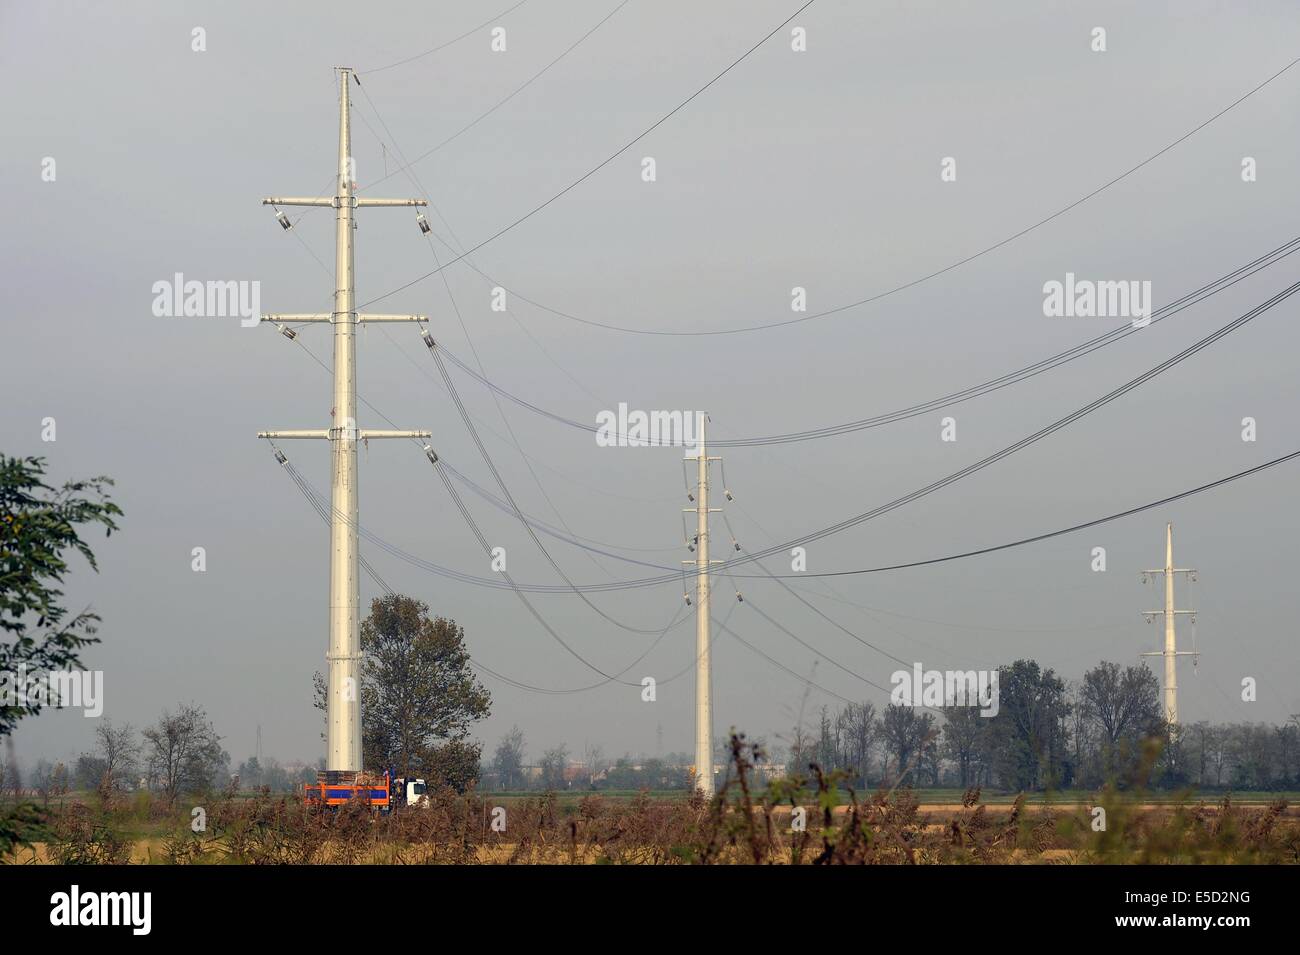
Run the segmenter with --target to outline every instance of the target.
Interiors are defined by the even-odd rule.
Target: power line
[[[711,442],[717,447],[744,447],[783,444],[831,437],[883,426],[999,391],[1086,356],[1142,330],[1127,322],[1102,334],[1043,359],[976,385],[888,412],[838,424],[792,432],[717,440]],[[1300,236],[1296,236],[1248,263],[1153,311],[1149,327],[1213,296],[1273,265],[1300,250]],[[549,411],[509,392],[469,366],[443,346],[449,361],[485,387],[527,410],[563,425],[590,433],[600,432],[599,427]]]
[[[472,35],[487,26],[497,21],[521,7],[528,0],[520,0],[512,6],[465,32],[439,45],[418,54],[378,67],[357,72],[367,76],[394,68],[428,56],[440,51]]]
[[[408,171],[410,167],[437,152],[474,127],[512,99],[547,72],[599,29],[605,23],[625,7],[631,0],[622,0],[619,4],[540,70],[484,112],[436,145],[409,162],[402,157],[403,166],[386,174],[370,185],[375,185],[398,173]]]
[[[1063,429],[1167,371],[1245,325],[1300,290],[1300,282],[1296,282],[1199,341],[1102,396],[1034,433],[984,458],[925,487],[909,493],[891,502],[806,535],[747,557],[729,561],[728,565],[735,565],[819,540],[853,527],[940,490],[1012,455]]]
[[[724,623],[713,617],[712,622],[720,630],[730,636],[743,646],[764,659],[769,663],[809,687],[816,689],[826,695],[845,703],[855,703],[851,699],[833,691],[795,672],[743,638]]]
[[[862,645],[904,666],[911,666],[911,662],[903,659],[871,643],[837,622],[807,600],[788,585],[778,576],[770,572],[766,566],[760,561],[755,561],[756,565],[771,579],[797,600],[813,611],[820,617]],[[724,511],[724,521],[732,535],[734,546],[740,551],[740,545],[736,540],[736,536]]]
[[[1088,521],[1000,544],[927,559],[844,571],[811,572],[776,575],[768,573],[763,576],[785,579],[810,579],[879,573],[933,565],[976,557],[1032,544],[1126,518],[1250,477],[1300,456],[1300,449],[1244,470],[1159,499]],[[366,529],[360,527],[361,536],[401,560],[419,568],[463,582],[484,586],[505,588],[509,586],[491,578],[476,577],[434,564],[400,550]],[[531,592],[566,594],[570,589],[556,585],[516,584],[522,589]],[[877,608],[861,608],[944,626],[959,626],[951,623],[897,614]],[[646,586],[677,580],[677,574],[663,579],[630,581],[625,583],[634,586]],[[737,575],[732,575],[741,579],[763,579],[758,575]],[[308,484],[311,495],[319,498],[324,497]],[[1003,629],[999,628],[984,628],[970,627],[970,629]]]
[[[538,490],[553,513],[567,532],[572,536],[573,532],[558,509],[535,471],[516,434],[513,427],[501,406],[500,400],[494,393],[493,400],[499,415],[510,437],[511,442],[522,459],[529,474]],[[483,364],[453,292],[446,273],[441,273],[442,283],[450,304],[478,366],[480,371],[486,376],[486,369]],[[363,89],[363,94],[373,110],[380,123],[393,142],[394,149],[400,158],[405,162],[405,154],[401,149],[386,122],[367,93]],[[420,192],[424,193],[426,198],[432,202],[427,189],[407,164],[408,168],[404,170],[407,176]],[[601,565],[592,554],[592,550],[588,548],[583,548],[584,556],[601,572],[612,578],[615,576]],[[493,473],[502,489],[509,499],[512,507],[514,503],[494,467],[492,467]],[[427,245],[437,265],[439,261],[437,251],[430,240]],[[601,613],[605,618],[619,626],[624,626],[613,618]],[[590,35],[601,24],[596,24],[583,38]],[[527,528],[527,521],[519,510],[515,508],[521,520],[524,520]],[[617,9],[621,9],[621,6],[609,14],[601,23],[613,16]],[[541,545],[536,535],[531,535],[540,549]],[[431,229],[422,229],[427,240]],[[460,243],[453,230],[452,239]],[[480,442],[480,448],[486,456],[486,451]],[[632,628],[625,629],[631,629],[635,632],[645,632]],[[466,419],[467,427],[473,428]],[[488,460],[490,468],[493,462]],[[547,559],[550,560],[550,555],[546,554]],[[624,6],[628,0],[624,0]]]
[[[854,570],[783,575],[778,576],[808,578],[847,576],[907,569],[960,560],[1036,543],[1122,519],[1187,498],[1254,475],[1300,456],[1300,449],[1252,467],[1169,496],[1099,518],[1044,533],[996,545],[953,554],[942,557]]]
[[[366,303],[364,307],[387,298],[428,278],[477,251],[541,211],[591,177],[652,132],[712,86],[812,4],[816,0],[808,0],[804,4],[724,69],[654,123],[580,177],[541,204],[449,262]]]
[[[1211,346],[1300,290],[1299,281],[1183,350],[1102,396],[1066,415],[1038,431],[932,483],[870,510],[792,540],[723,563],[724,570],[822,539],[854,527],[941,490],[1050,436],[1164,373],[1202,350]],[[609,585],[594,585],[584,590],[622,589],[663,583],[666,578],[645,578]]]
[[[638,686],[618,679],[639,663],[655,649],[667,633],[679,624],[685,607],[678,607],[667,625],[641,654],[612,676],[588,685],[570,688],[549,688],[527,683],[505,675],[479,662],[471,654],[470,661],[475,667],[508,684],[532,692],[555,695],[565,695],[589,691],[616,681],[629,686]],[[328,526],[330,520],[330,510],[324,503],[319,494],[288,460],[272,440],[271,445],[275,450],[282,466],[311,506]],[[365,556],[359,556],[359,562],[363,570],[390,596],[396,596],[396,591],[382,578]],[[669,682],[674,678],[662,682]]]
[[[763,557],[839,532],[918,499],[974,473],[1052,434],[1167,370],[1198,351],[1214,343],[1292,294],[1299,282],[1171,358],[1111,392],[1034,434],[934,483],[872,510],[815,532],[800,539],[772,546],[756,556]],[[578,593],[628,589],[662,584],[674,579],[676,575],[669,574],[664,576],[581,586],[566,580],[569,590]],[[1235,276],[1278,253],[1289,254],[1296,240],[1292,240],[1223,278]],[[904,566],[915,566],[956,558],[951,556],[894,567],[839,572],[844,575],[878,570],[899,569]],[[436,572],[449,572],[461,579],[497,586],[499,582],[477,578],[440,568]],[[749,556],[724,562],[725,567],[743,564],[755,557]],[[527,518],[516,506],[514,510],[531,534]],[[527,588],[537,593],[555,589],[544,585]],[[453,389],[449,377],[439,361],[444,380]],[[836,571],[824,574],[806,574],[801,576],[835,576]],[[438,345],[431,349],[436,361]],[[1208,289],[1223,279],[1202,288]],[[456,395],[458,406],[464,408]],[[477,437],[471,426],[471,434]],[[758,575],[737,575],[751,577]]]
[[[543,306],[526,298],[524,300],[556,315],[589,325],[632,334],[691,337],[738,334],[794,325],[826,317],[881,300],[945,274],[986,255],[1032,232],[1109,189],[1184,142],[1289,71],[1300,61],[1298,57],[1198,125],[1097,188],[1013,234],[932,272],[862,299],[819,312],[780,321],[729,329],[677,331],[632,328],[584,319]],[[379,302],[434,275],[477,251],[535,215],[579,185],[625,152],[710,87],[808,7],[814,0],[809,1],[715,77],[648,128],[561,191],[449,262],[367,302],[363,307]]]
[[[605,620],[623,629],[636,633],[651,632],[624,624],[591,601],[583,591],[576,586],[554,559],[531,526],[511,494],[477,432],[471,419],[442,362],[436,344],[428,349],[438,368],[449,393],[470,435],[493,476],[504,497],[510,504],[517,518],[542,555],[573,593],[591,609]],[[439,473],[454,495],[454,489],[439,467]]]

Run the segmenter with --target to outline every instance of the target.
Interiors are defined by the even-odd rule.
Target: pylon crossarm
[[[259,317],[262,323],[305,323],[309,322],[324,323],[330,322],[332,317],[330,313],[306,313],[302,314],[295,313],[291,314],[264,314]]]
[[[360,429],[358,433],[361,440],[365,440],[385,438],[431,438],[431,432],[426,430],[380,430]]]
[[[427,200],[417,199],[390,199],[359,197],[351,197],[355,207],[403,207],[428,206]]]
[[[320,206],[327,207],[334,206],[334,197],[269,197],[262,200],[262,204],[266,205],[309,206]]]
[[[381,322],[385,323],[402,322],[427,322],[427,316],[418,315],[379,314],[361,313],[357,315],[358,322],[367,323]]]
[[[257,437],[263,439],[283,440],[292,439],[320,439],[329,438],[330,432],[326,429],[297,429],[295,430],[286,430],[259,432]]]
[[[339,207],[342,203],[354,208],[365,207],[404,207],[427,206],[427,200],[417,199],[390,199],[350,196],[316,197],[267,197],[262,200],[262,204],[277,206],[298,206]]]

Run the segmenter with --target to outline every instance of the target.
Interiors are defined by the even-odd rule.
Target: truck
[[[380,774],[362,771],[322,771],[317,772],[317,782],[303,784],[302,795],[306,802],[322,807],[337,808],[357,799],[367,802],[373,809],[386,814],[396,808],[428,808],[425,779],[413,777],[394,777],[390,770]]]

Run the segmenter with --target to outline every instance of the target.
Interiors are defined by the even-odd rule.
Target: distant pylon
[[[1158,615],[1164,615],[1165,631],[1164,650],[1157,652],[1144,653],[1140,656],[1160,656],[1164,658],[1164,684],[1163,689],[1165,718],[1172,725],[1178,724],[1176,661],[1177,656],[1200,656],[1196,651],[1177,651],[1175,621],[1178,614],[1188,614],[1195,625],[1195,610],[1176,610],[1174,606],[1174,574],[1187,574],[1190,581],[1196,581],[1196,570],[1175,568],[1173,564],[1172,523],[1167,523],[1165,568],[1142,571],[1143,582],[1156,575],[1163,575],[1165,587],[1165,609],[1142,612],[1149,623]]]

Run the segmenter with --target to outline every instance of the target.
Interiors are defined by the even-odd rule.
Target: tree
[[[546,790],[554,790],[564,788],[565,784],[564,773],[568,758],[568,750],[566,744],[562,743],[557,746],[546,750],[543,755],[540,764],[542,775],[541,783]]]
[[[588,784],[593,790],[596,786],[597,781],[607,769],[609,764],[604,754],[603,747],[598,744],[589,744],[584,745],[583,763]]]
[[[175,714],[165,711],[154,726],[143,731],[149,775],[152,783],[162,790],[170,805],[181,794],[207,790],[228,772],[229,756],[221,748],[220,739],[202,707],[181,704]]]
[[[523,779],[524,747],[525,742],[524,735],[518,726],[514,725],[510,731],[502,737],[496,748],[493,761],[493,770],[502,789],[509,790],[522,788]]]
[[[903,774],[911,768],[915,780],[924,770],[933,777],[937,770],[935,759],[935,720],[932,714],[920,714],[911,706],[891,704],[885,708],[882,724],[882,735],[890,753],[895,757],[894,782],[902,782]],[[885,773],[888,774],[887,756]]]
[[[866,786],[869,774],[871,754],[880,732],[880,724],[876,717],[876,706],[868,702],[860,704],[848,704],[842,713],[844,728],[845,753],[844,768],[848,769],[862,785]]]
[[[787,768],[788,772],[794,775],[804,776],[809,770],[808,764],[813,757],[815,750],[815,743],[801,722],[792,727]]]
[[[47,806],[54,787],[54,766],[45,759],[38,759],[33,769],[31,777],[32,785],[44,806]]]
[[[82,668],[79,650],[98,641],[95,634],[98,615],[86,610],[71,616],[61,602],[64,595],[60,586],[69,568],[65,556],[69,551],[79,553],[93,570],[99,570],[94,554],[78,532],[78,525],[101,524],[107,537],[118,527],[114,519],[123,513],[106,492],[113,482],[105,476],[65,483],[60,490],[44,483],[45,461],[40,457],[12,458],[0,454],[0,637],[0,688],[25,689],[27,679],[44,674]],[[41,811],[32,804],[18,799],[12,807],[0,812],[0,852],[29,842],[44,832]],[[10,735],[20,719],[39,713],[43,701],[41,695],[0,691],[0,737]]]
[[[819,721],[819,732],[815,759],[820,768],[827,774],[838,768],[839,758],[839,745],[838,734],[841,728],[838,720],[832,721],[827,707],[823,706],[820,712]]]
[[[999,708],[996,716],[990,718],[997,772],[1003,785],[1011,789],[1029,790],[1065,784],[1067,730],[1065,723],[1071,709],[1066,699],[1064,682],[1050,669],[1042,670],[1036,661],[1021,660],[999,668]]]
[[[0,643],[0,683],[14,687],[35,675],[82,668],[78,651],[94,642],[98,615],[86,610],[70,617],[61,603],[63,592],[59,587],[69,569],[65,555],[69,550],[80,554],[94,571],[98,569],[94,554],[78,533],[77,525],[100,524],[108,537],[117,527],[114,518],[123,514],[105,490],[114,483],[107,476],[66,483],[58,490],[44,483],[45,463],[41,458],[11,458],[0,454],[0,628],[9,639]],[[42,701],[9,694],[0,703],[0,736],[9,735],[21,718],[39,713]]]
[[[286,770],[273,758],[259,760],[257,756],[252,756],[239,765],[237,772],[240,788],[247,790],[259,790],[264,788],[274,792],[288,792],[294,790],[294,782]]]
[[[1085,673],[1079,692],[1079,701],[1083,722],[1097,742],[1098,748],[1093,757],[1097,782],[1121,779],[1126,782],[1138,768],[1142,758],[1141,745],[1144,739],[1163,735],[1164,723],[1160,701],[1160,686],[1154,674],[1146,665],[1136,665],[1121,669],[1118,664],[1104,661]]]
[[[952,761],[957,767],[959,785],[964,789],[980,784],[983,775],[986,770],[988,755],[987,751],[989,718],[984,717],[977,707],[961,705],[948,705],[943,708],[944,721],[942,750],[944,757]]]
[[[462,628],[444,617],[429,618],[427,604],[398,594],[373,600],[369,617],[362,622],[360,636],[362,654],[361,691],[364,764],[373,768],[392,767],[402,776],[422,776],[433,785],[442,784],[460,788],[477,778],[478,747],[467,740],[471,724],[489,715],[491,696],[473,674]],[[454,766],[460,767],[449,778],[437,774]],[[473,770],[468,780],[464,768],[472,757]]]
[[[466,740],[450,740],[429,750],[424,761],[424,778],[440,783],[462,793],[478,783],[482,753],[482,744]]]
[[[109,719],[104,719],[96,728],[97,751],[96,755],[103,763],[106,782],[114,789],[121,789],[129,782],[133,782],[138,769],[139,745],[135,739],[133,728],[128,723],[116,728]]]
[[[106,765],[103,759],[92,755],[83,753],[79,757],[73,773],[76,788],[88,791],[93,791],[99,788],[109,777]]]

